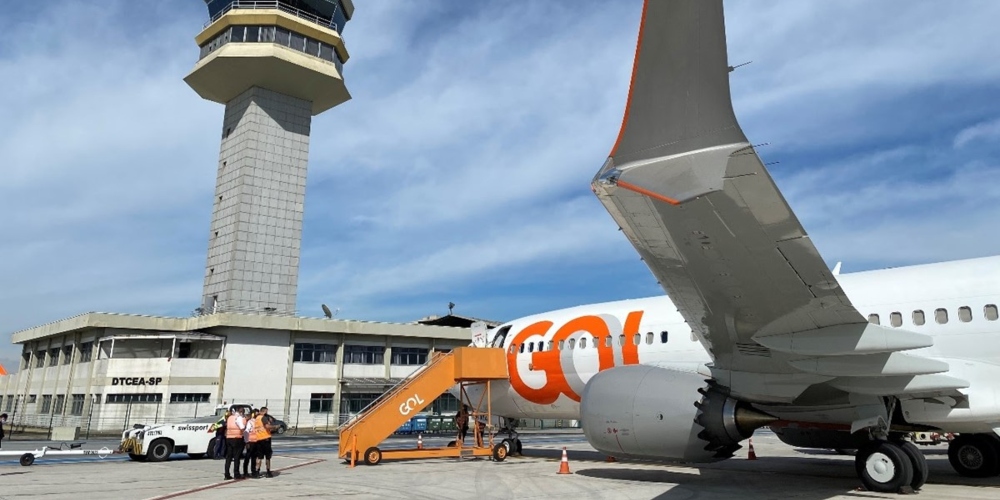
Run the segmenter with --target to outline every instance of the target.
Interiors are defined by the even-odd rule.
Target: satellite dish
[[[324,314],[327,319],[328,317],[328,319],[333,317],[333,313],[330,310],[326,304],[322,304],[321,306]]]

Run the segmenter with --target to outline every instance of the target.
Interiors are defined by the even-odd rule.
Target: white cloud
[[[995,120],[979,123],[964,129],[955,135],[953,143],[955,148],[962,148],[975,141],[979,141],[995,139],[1000,139],[1000,118]]]
[[[581,302],[655,293],[656,284],[587,186],[613,143],[625,101],[641,2],[527,2],[513,9],[509,3],[379,2],[360,5],[345,34],[351,56],[345,75],[354,99],[313,119],[299,308],[316,315],[320,301],[343,309],[340,317],[411,319],[438,311],[453,299],[466,315],[508,318]],[[46,4],[43,10],[0,19],[0,110],[0,314],[4,332],[91,310],[184,315],[197,304],[203,271],[222,106],[202,100],[181,81],[198,55],[191,39],[206,15],[198,3],[167,7],[76,1]],[[755,61],[732,75],[737,114],[752,140],[773,143],[761,152],[782,162],[771,170],[826,257],[845,261],[845,270],[977,255],[997,248],[990,229],[997,215],[996,167],[981,162],[1000,104],[975,97],[994,89],[1000,70],[990,42],[1000,3],[965,2],[943,8],[935,2],[727,2],[731,62]],[[17,358],[13,347],[0,345],[0,359]]]

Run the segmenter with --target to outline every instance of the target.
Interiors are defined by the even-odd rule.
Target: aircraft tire
[[[522,443],[520,439],[515,439],[514,442],[514,453],[517,455],[521,455],[523,451]]]
[[[926,482],[929,476],[929,468],[924,455],[920,449],[911,442],[906,441],[898,443],[902,450],[910,459],[913,466],[913,478],[910,484],[914,490],[919,490]]]
[[[979,434],[961,434],[949,443],[948,452],[949,461],[956,472],[963,476],[981,478],[997,475],[1000,471],[1000,447],[994,443],[991,436]]]
[[[905,487],[909,487],[913,480],[914,469],[910,458],[899,445],[885,441],[876,441],[858,450],[855,460],[856,471],[863,485],[869,491],[885,493],[898,493]]]

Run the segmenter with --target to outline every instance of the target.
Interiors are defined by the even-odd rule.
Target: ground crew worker
[[[258,415],[254,421],[254,431],[257,435],[257,439],[255,444],[256,456],[254,471],[255,471],[255,477],[260,477],[261,463],[262,459],[266,459],[266,477],[272,478],[271,463],[272,454],[271,439],[271,431],[275,429],[274,418],[268,415],[268,407],[262,407],[259,411]]]
[[[254,460],[256,452],[253,427],[254,423],[254,418],[257,413],[247,409],[245,410],[246,424],[243,433],[243,438],[245,446],[242,464],[243,464],[243,477],[247,478],[251,478],[251,464],[255,463]]]
[[[214,423],[209,427],[208,432],[215,432],[215,443],[213,451],[213,459],[225,459],[226,439],[225,434],[226,422],[230,414],[230,410],[226,410],[219,420]]]
[[[8,418],[8,414],[7,413],[4,413],[0,414],[0,443],[2,443],[2,440],[5,436],[4,428],[4,424],[6,423]]]
[[[464,439],[466,438],[468,430],[469,407],[463,404],[462,409],[461,408],[455,417],[455,421],[458,428],[458,439],[460,443],[464,443]]]
[[[242,477],[239,471],[239,460],[244,447],[243,431],[246,426],[246,422],[242,415],[238,412],[232,412],[226,420],[225,434],[226,438],[226,447],[225,480],[234,480],[234,476],[230,474],[230,463],[236,462],[235,468],[235,479],[241,479]]]

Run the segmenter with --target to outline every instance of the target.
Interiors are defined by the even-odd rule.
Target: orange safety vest
[[[263,416],[256,416],[253,421],[254,422],[252,431],[249,438],[251,443],[264,440],[271,438],[271,433],[267,429],[263,421]]]
[[[240,429],[237,425],[237,415],[232,415],[227,419],[226,430],[226,439],[242,439],[243,435],[243,429]]]

